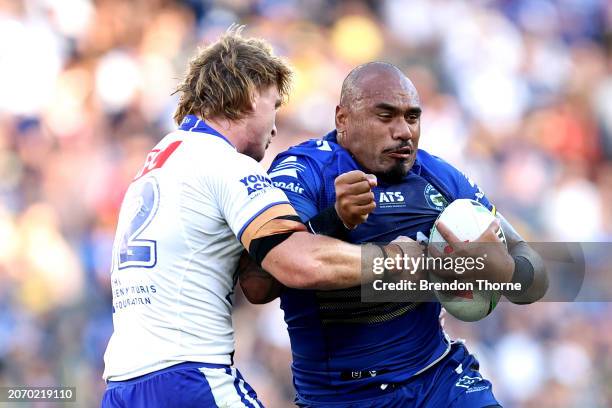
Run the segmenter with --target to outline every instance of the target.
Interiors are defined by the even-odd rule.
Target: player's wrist
[[[309,231],[315,234],[319,234],[341,239],[345,237],[346,233],[350,230],[345,224],[339,215],[335,206],[330,206],[308,220],[307,225]]]
[[[342,217],[340,209],[338,207],[338,201],[336,201],[333,207],[334,213],[337,218],[337,219],[342,225],[346,231],[350,231],[356,228],[358,226],[348,222]]]
[[[496,281],[502,283],[511,282],[514,275],[516,264],[514,258],[510,254],[506,254],[500,262]]]
[[[514,266],[511,277],[509,281],[514,285],[520,284],[520,291],[513,291],[510,293],[504,293],[504,295],[511,295],[514,297],[519,296],[527,292],[533,283],[535,276],[535,270],[532,264],[526,257],[518,255],[512,255]]]

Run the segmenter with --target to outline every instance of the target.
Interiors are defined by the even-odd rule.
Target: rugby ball
[[[450,282],[430,272],[429,277],[431,283],[447,284],[446,290],[434,290],[437,299],[448,312],[459,320],[470,322],[481,320],[492,312],[500,299],[501,292],[494,290],[480,290],[481,282],[472,282],[468,284],[455,282],[455,286],[449,290]],[[467,242],[476,240],[487,228],[496,217],[487,208],[477,201],[468,199],[459,199],[454,201],[439,215],[438,220],[443,222],[460,240]],[[438,251],[444,253],[449,251],[450,247],[438,231],[435,224],[430,233],[428,245],[436,247]],[[506,245],[506,239],[501,226],[497,233],[501,241]]]

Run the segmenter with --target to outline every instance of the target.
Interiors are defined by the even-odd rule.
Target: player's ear
[[[336,130],[340,133],[344,133],[346,129],[347,116],[347,112],[345,108],[339,105],[336,106],[335,115],[335,120]]]
[[[251,92],[250,99],[250,108],[251,112],[255,112],[257,107],[257,104],[261,96],[261,94],[260,90],[256,89],[255,90]]]

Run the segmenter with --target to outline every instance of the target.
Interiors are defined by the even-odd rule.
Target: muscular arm
[[[273,287],[276,283],[264,275],[268,271],[270,275],[282,285],[298,289],[311,289],[326,290],[350,288],[371,282],[377,277],[370,268],[362,269],[362,265],[373,265],[374,258],[385,256],[378,246],[372,244],[360,245],[349,244],[332,238],[312,234],[302,231],[293,233],[283,241],[269,250],[262,261],[262,268],[243,267],[243,275],[240,282],[247,298],[253,303],[265,303],[273,299],[280,294],[280,288]],[[405,252],[397,243],[408,239],[404,237],[398,237],[398,239],[385,247],[385,252],[389,258],[402,257]]]
[[[356,286],[373,280],[375,276],[371,273],[362,277],[362,249],[364,257],[364,265],[372,264],[373,258],[382,256],[380,249],[373,245],[366,245],[362,246],[349,244],[335,239],[306,232],[296,232],[280,244],[271,249],[262,262],[262,267],[271,274],[285,286],[301,289],[342,289]]]
[[[540,255],[531,248],[522,238],[511,225],[499,212],[497,216],[501,221],[501,225],[506,237],[509,253],[517,262],[517,256],[525,259],[519,260],[522,264],[517,266],[520,268],[533,268],[533,278],[527,288],[524,288],[519,295],[514,292],[503,293],[512,302],[518,304],[527,304],[532,303],[542,298],[545,294],[548,288],[548,279],[544,263]],[[525,275],[524,270],[522,275]],[[515,267],[515,274],[517,273]]]
[[[247,251],[244,251],[241,256],[238,269],[239,275],[239,282],[245,296],[250,303],[257,304],[264,304],[272,301],[280,295],[284,287],[280,282],[258,265],[249,255]],[[324,210],[305,223],[312,233],[324,235],[343,240],[346,239],[347,230],[342,221],[338,215],[334,206],[330,206],[328,209]]]
[[[359,171],[351,171],[337,177],[335,181],[336,199],[335,205],[324,210],[310,219],[305,223],[313,234],[324,235],[346,241],[348,230],[345,225],[353,227],[365,221],[370,213],[375,208],[374,197],[370,189],[376,185],[376,178]],[[248,300],[252,303],[257,304],[268,303],[280,295],[283,285],[251,259],[247,253],[243,253],[240,262],[242,266],[239,276],[240,285]],[[299,254],[304,254],[303,249],[297,248]]]

